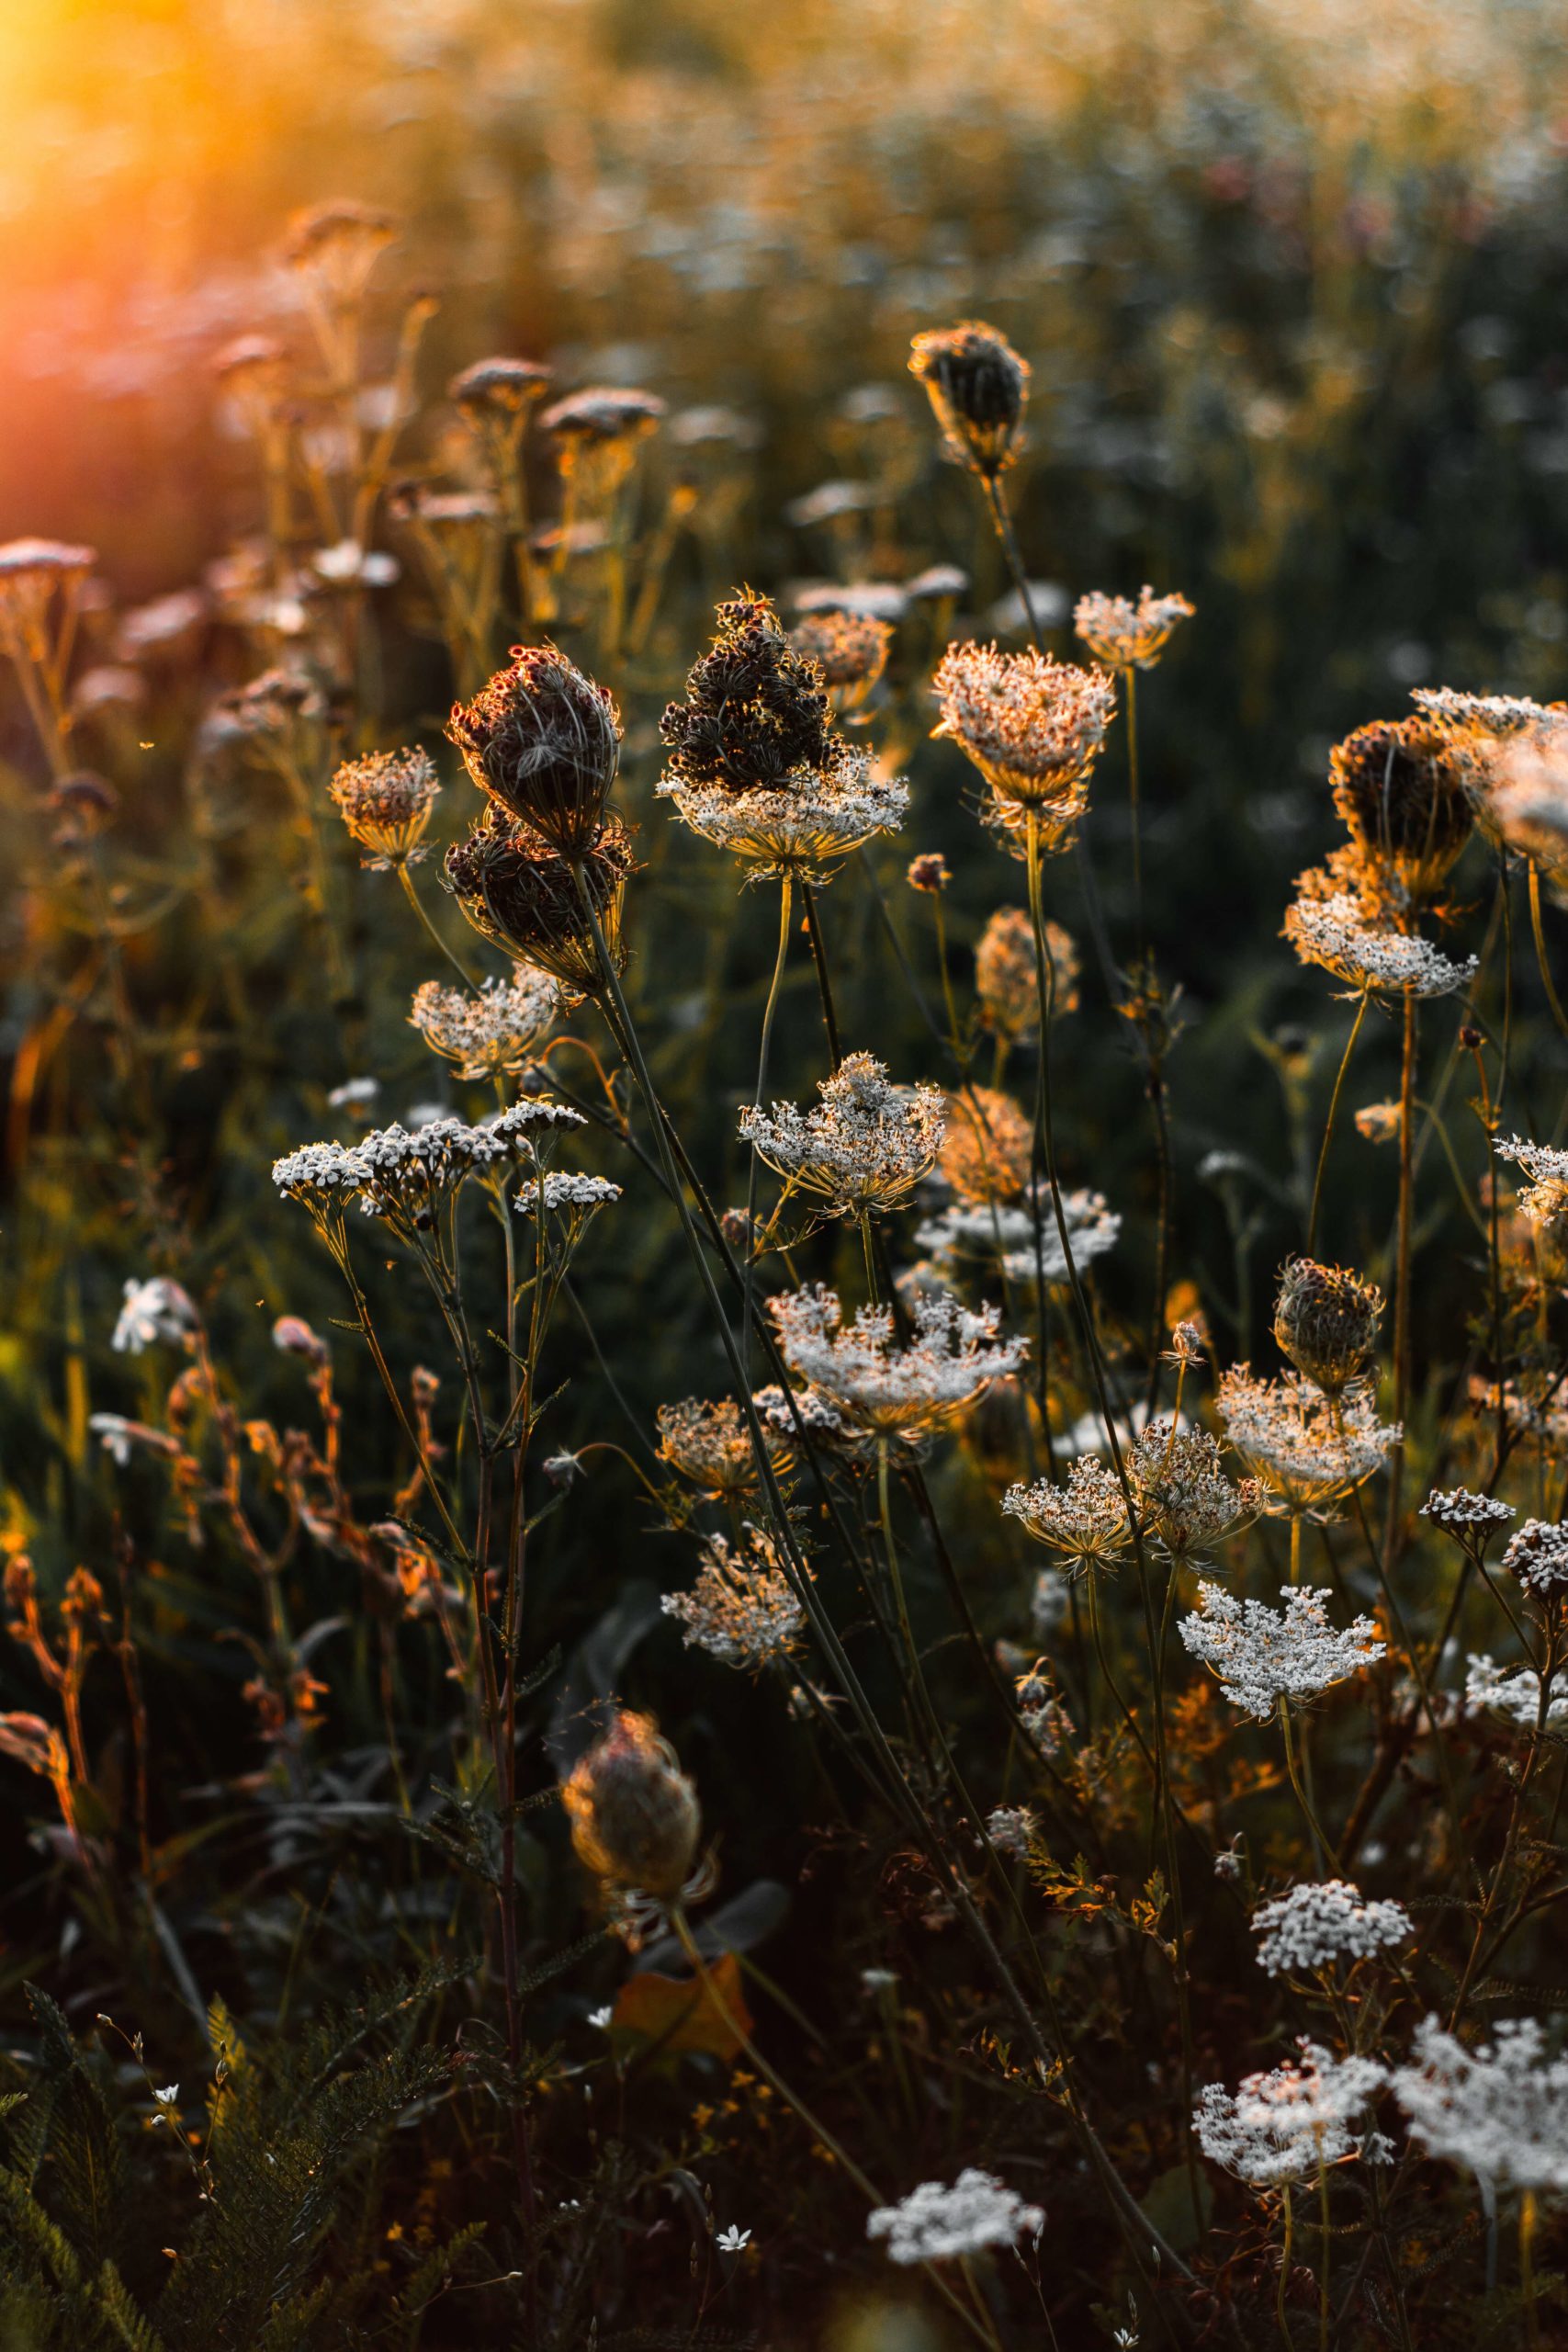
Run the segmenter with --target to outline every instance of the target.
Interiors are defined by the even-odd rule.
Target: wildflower
[[[290,222],[285,244],[285,257],[293,268],[315,284],[333,303],[344,307],[360,298],[380,254],[397,236],[397,224],[391,215],[355,201],[333,201],[298,213]]]
[[[991,481],[1014,463],[1022,446],[1022,422],[1030,390],[1031,369],[1001,333],[978,321],[964,321],[947,330],[928,330],[913,338],[908,368],[925,389],[950,452],[970,470]]]
[[[1325,1266],[1304,1256],[1288,1259],[1281,1270],[1274,1322],[1275,1341],[1300,1373],[1330,1397],[1337,1397],[1364,1373],[1374,1344],[1384,1301],[1380,1288],[1340,1268]]]
[[[1204,2154],[1252,2186],[1269,2186],[1313,2178],[1325,2167],[1350,2159],[1359,2149],[1350,2125],[1387,2079],[1387,2070],[1379,2061],[1352,2055],[1337,2061],[1329,2052],[1303,2038],[1299,2044],[1300,2063],[1245,2077],[1233,2096],[1215,2084],[1204,2087],[1193,2114],[1196,2134]]]
[[[867,2216],[867,2238],[886,2240],[889,2258],[902,2266],[965,2256],[989,2247],[1011,2245],[1022,2235],[1038,2236],[1044,2225],[1043,2210],[1027,2203],[995,2177],[975,2167],[965,2168],[951,2187],[935,2182],[924,2182],[897,2205],[874,2210]]]
[[[1004,1514],[1018,1519],[1032,1538],[1058,1551],[1077,1568],[1114,1569],[1133,1539],[1122,1482],[1096,1456],[1085,1454],[1075,1461],[1063,1486],[1043,1478],[1028,1487],[1020,1481],[1009,1488],[1000,1505]]]
[[[897,1206],[934,1164],[944,1134],[943,1096],[931,1087],[898,1088],[888,1080],[885,1066],[869,1053],[848,1054],[831,1077],[819,1082],[820,1103],[805,1114],[793,1105],[775,1103],[771,1116],[756,1105],[740,1112],[739,1132],[763,1160],[791,1186],[820,1198],[830,1215],[857,1217]]]
[[[527,966],[515,966],[509,981],[487,977],[477,992],[446,987],[435,981],[423,983],[412,998],[410,1020],[434,1051],[458,1065],[458,1075],[467,1080],[486,1081],[524,1069],[547,1035],[561,1009],[561,991],[557,982],[544,972]]]
[[[708,1499],[735,1500],[753,1491],[758,1482],[758,1466],[750,1431],[734,1399],[714,1401],[688,1400],[658,1408],[659,1455]],[[789,1462],[790,1447],[774,1433],[764,1428],[764,1442],[773,1469],[780,1472]]]
[[[1255,1516],[1261,1501],[1255,1481],[1246,1479],[1238,1487],[1223,1473],[1219,1442],[1206,1430],[1181,1430],[1166,1419],[1150,1421],[1124,1453],[1125,1471],[1144,1525],[1172,1560],[1183,1566],[1197,1565],[1197,1556],[1238,1530]]]
[[[1348,826],[1358,853],[1404,905],[1416,905],[1433,898],[1469,839],[1472,824],[1463,751],[1450,730],[1419,714],[1399,722],[1377,722],[1359,729],[1336,746],[1331,755],[1331,784],[1336,809]]]
[[[975,984],[986,1026],[1012,1044],[1036,1035],[1040,1022],[1034,931],[1026,909],[1009,906],[994,910],[976,948]],[[1080,963],[1076,944],[1067,931],[1049,919],[1044,925],[1053,1015],[1070,1013],[1077,1008]]]
[[[1278,1381],[1260,1381],[1245,1363],[1229,1368],[1221,1377],[1216,1401],[1231,1443],[1245,1457],[1249,1469],[1290,1513],[1319,1515],[1350,1494],[1380,1467],[1403,1435],[1400,1427],[1378,1422],[1373,1400],[1365,1390],[1351,1389],[1332,1399],[1293,1373]]]
[[[1071,1744],[1076,1735],[1074,1723],[1057,1691],[1048,1661],[1039,1659],[1029,1672],[1016,1679],[1015,1692],[1021,1724],[1040,1753],[1050,1760]],[[1066,1584],[1062,1583],[1064,1604],[1066,1600]]]
[[[159,2107],[166,2109],[174,2107],[177,2101],[179,2087],[178,2083],[159,2088],[154,2088],[153,2097]]]
[[[162,1277],[130,1279],[124,1283],[122,1306],[110,1343],[116,1351],[139,1354],[159,1340],[181,1343],[199,1329],[199,1315],[188,1295],[176,1282]]]
[[[1500,2187],[1561,2191],[1568,2188],[1568,2054],[1550,2054],[1541,2023],[1533,2018],[1499,2020],[1493,2043],[1465,2047],[1429,2016],[1415,2031],[1412,2064],[1393,2072],[1391,2086],[1408,2120],[1409,2132],[1431,2156],[1447,2158],[1473,2173],[1490,2199]]]
[[[1531,1182],[1518,1195],[1518,1207],[1531,1223],[1550,1232],[1568,1223],[1568,1151],[1529,1142],[1517,1136],[1493,1146],[1496,1156],[1521,1167]]]
[[[408,1238],[426,1230],[434,1210],[454,1195],[472,1174],[505,1168],[538,1171],[540,1146],[554,1127],[585,1125],[581,1114],[539,1098],[525,1098],[479,1127],[449,1116],[411,1132],[398,1124],[370,1133],[356,1144],[317,1143],[299,1148],[275,1162],[272,1175],[280,1192],[299,1201],[319,1215],[356,1202],[365,1215],[382,1218]],[[539,1182],[524,1188],[519,1204],[527,1209],[567,1210],[618,1197],[619,1188],[597,1178],[541,1174]]]
[[[998,1852],[1014,1859],[1025,1859],[1037,1828],[1036,1815],[1029,1806],[996,1807],[987,1817],[987,1833]]]
[[[1031,1285],[1039,1278],[1048,1286],[1066,1282],[1067,1269],[1053,1204],[1042,1186],[1038,1238],[1031,1192],[1023,1204],[956,1204],[918,1227],[916,1238],[945,1277],[965,1258],[999,1264],[1008,1281]],[[1077,1189],[1059,1196],[1075,1266],[1079,1270],[1115,1246],[1122,1225],[1120,1214],[1110,1211],[1101,1193]]]
[[[685,786],[715,786],[732,794],[786,788],[792,776],[829,765],[834,737],[821,673],[814,660],[794,649],[769,598],[743,590],[716,607],[717,628],[708,650],[693,664],[686,681],[686,701],[669,704],[660,721],[660,737],[669,750],[671,776]]]
[[[1257,1957],[1260,1967],[1272,1975],[1296,1976],[1328,1968],[1342,1959],[1352,1963],[1407,1939],[1415,1931],[1404,1906],[1394,1901],[1369,1901],[1351,1882],[1337,1880],[1297,1884],[1285,1894],[1262,1905],[1253,1913],[1252,1927],[1259,1940]]]
[[[542,396],[553,379],[553,370],[546,365],[515,357],[491,356],[473,363],[450,379],[447,397],[473,422],[488,421],[494,414],[509,421],[523,416]]]
[[[942,1171],[964,1204],[1016,1201],[1029,1182],[1034,1145],[1033,1125],[1011,1097],[992,1088],[970,1087],[960,1094],[948,1096],[945,1108],[947,1124],[941,1154]]]
[[[1534,1668],[1520,1668],[1509,1674],[1489,1656],[1472,1653],[1467,1657],[1467,1675],[1464,1697],[1466,1707],[1500,1713],[1522,1729],[1533,1731],[1541,1721],[1541,1677]],[[1546,1725],[1553,1728],[1568,1719],[1568,1693],[1549,1697],[1544,1718]]]
[[[586,2021],[591,2027],[600,2030],[609,2030],[613,2023],[614,2009],[612,2005],[604,2005],[589,2012]]]
[[[843,714],[856,709],[867,700],[885,671],[893,632],[886,621],[863,614],[838,611],[807,615],[791,630],[789,641],[795,652],[817,663],[837,709]]]
[[[597,994],[607,983],[593,927],[596,922],[611,961],[619,968],[621,913],[626,884],[633,865],[629,833],[612,815],[581,855],[570,861],[529,826],[514,823],[492,808],[491,818],[447,851],[444,866],[448,883],[470,924],[508,955],[551,974],[564,989],[581,995]]]
[[[1045,1567],[1038,1571],[1030,1604],[1030,1618],[1032,1628],[1039,1640],[1046,1640],[1066,1616],[1070,1604],[1067,1578],[1055,1567]]]
[[[692,1886],[702,1823],[696,1791],[650,1716],[618,1708],[611,1724],[579,1760],[561,1790],[577,1856],[613,1895],[665,1905],[682,1902]]]
[[[1074,608],[1074,629],[1097,660],[1111,668],[1152,670],[1181,620],[1192,616],[1195,607],[1179,592],[1156,597],[1151,587],[1144,585],[1135,605],[1128,598],[1096,593],[1082,597]]]
[[[1568,1527],[1530,1519],[1511,1537],[1501,1556],[1501,1564],[1540,1601],[1558,1597],[1563,1588],[1568,1588]]]
[[[696,833],[740,859],[752,881],[789,876],[818,884],[830,878],[836,863],[875,835],[895,832],[907,818],[909,789],[900,779],[876,775],[869,753],[835,742],[822,766],[800,770],[776,787],[735,793],[719,785],[694,786],[669,775],[655,786],[656,795],[671,800],[681,817]]]
[[[769,1300],[785,1364],[855,1429],[883,1441],[916,1444],[973,1402],[991,1382],[1016,1371],[1027,1352],[1024,1341],[998,1340],[998,1310],[989,1306],[972,1313],[947,1293],[920,1296],[913,1306],[914,1337],[908,1348],[895,1346],[892,1311],[870,1306],[860,1307],[849,1329],[841,1329],[842,1309],[836,1295],[818,1285]]]
[[[39,537],[22,537],[0,545],[0,648],[14,660],[45,661],[50,652],[47,625],[51,603],[57,590],[63,600],[74,599],[98,560],[95,549]]]
[[[624,388],[589,387],[558,400],[540,415],[540,426],[554,438],[562,474],[590,470],[595,488],[614,488],[626,477],[638,445],[653,433],[668,413],[666,401],[652,393]]]
[[[298,1316],[287,1315],[275,1319],[272,1334],[274,1345],[281,1351],[299,1356],[318,1371],[330,1364],[330,1350],[305,1320]]]
[[[1357,992],[1376,995],[1408,995],[1424,1001],[1467,987],[1479,966],[1474,956],[1457,964],[1425,940],[1400,931],[1377,929],[1366,921],[1356,899],[1345,892],[1332,892],[1325,897],[1300,896],[1287,910],[1282,930],[1303,961],[1325,968]]]
[[[454,705],[446,732],[459,750],[472,782],[563,856],[574,861],[591,848],[602,829],[607,799],[615,783],[623,729],[614,698],[551,646],[513,649],[510,666],[493,675],[469,703]]]
[[[739,2254],[750,2244],[751,2236],[750,2229],[742,2230],[733,2224],[716,2236],[715,2243],[719,2251],[729,2254]]]
[[[1420,1511],[1461,1543],[1475,1541],[1483,1543],[1488,1532],[1506,1524],[1516,1516],[1514,1508],[1495,1498],[1474,1494],[1461,1487],[1447,1491],[1433,1489]]]
[[[778,1547],[765,1530],[748,1524],[745,1545],[730,1545],[723,1536],[714,1535],[705,1547],[696,1584],[688,1591],[663,1595],[662,1611],[682,1623],[686,1646],[698,1646],[724,1664],[755,1672],[790,1657],[798,1647],[806,1614],[782,1566]]]
[[[910,862],[906,877],[910,888],[923,894],[939,895],[950,886],[953,876],[945,857],[940,853],[922,853]]]
[[[1561,705],[1542,706],[1527,698],[1495,695],[1468,694],[1446,687],[1412,689],[1411,698],[1427,718],[1441,724],[1449,731],[1504,739],[1552,721],[1563,710]]]
[[[893,1989],[899,1980],[894,1972],[879,1967],[865,1968],[861,1973],[862,1986],[867,1993],[878,1993]]]
[[[1258,1720],[1267,1720],[1283,1701],[1305,1702],[1377,1661],[1386,1647],[1371,1618],[1359,1617],[1341,1633],[1329,1624],[1325,1606],[1331,1589],[1303,1586],[1281,1587],[1282,1612],[1252,1599],[1244,1601],[1207,1580],[1200,1582],[1197,1611],[1179,1621],[1183,1646],[1215,1673],[1227,1700]]]
[[[1386,1101],[1364,1105],[1354,1113],[1354,1125],[1363,1139],[1375,1144],[1390,1143],[1397,1139],[1402,1119],[1401,1108],[1396,1102]]]
[[[372,1076],[352,1078],[330,1091],[327,1097],[327,1107],[358,1109],[367,1107],[379,1096],[380,1081]]]
[[[971,642],[950,645],[934,676],[942,716],[935,733],[956,741],[981,774],[1010,820],[1029,819],[1047,849],[1064,848],[1088,801],[1089,781],[1115,707],[1115,686],[1109,673],[1065,665],[1032,650],[1012,654]]]
[[[1489,830],[1546,875],[1560,899],[1568,879],[1568,715],[1559,714],[1551,725],[1508,741],[1488,775],[1484,815]]]

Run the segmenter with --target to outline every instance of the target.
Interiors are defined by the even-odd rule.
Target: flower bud
[[[1337,1396],[1364,1372],[1372,1350],[1384,1302],[1380,1288],[1342,1269],[1327,1267],[1303,1257],[1288,1260],[1282,1269],[1274,1325],[1276,1342],[1296,1369],[1329,1396]]]
[[[576,1853],[589,1870],[610,1885],[667,1901],[677,1899],[691,1875],[701,1832],[701,1813],[694,1783],[680,1769],[676,1756],[649,1716],[620,1709],[610,1728],[578,1762],[562,1789]]]
[[[914,337],[908,368],[924,386],[950,449],[970,470],[992,480],[1015,461],[1021,443],[1021,426],[1029,391],[1031,370],[1001,333],[979,322],[963,322],[949,330],[927,332]]]
[[[446,732],[461,752],[472,781],[563,856],[573,860],[589,849],[604,822],[605,803],[616,779],[622,729],[614,698],[552,647],[513,649],[511,666],[494,675],[469,703],[454,706]]]

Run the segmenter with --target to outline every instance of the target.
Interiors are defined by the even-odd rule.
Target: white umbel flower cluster
[[[1049,1195],[1041,1200],[1040,1252],[1037,1262],[1035,1220],[1030,1204],[955,1203],[916,1228],[916,1241],[928,1251],[943,1277],[953,1278],[964,1260],[999,1265],[1009,1283],[1032,1285],[1041,1275],[1048,1287],[1066,1282],[1067,1266]],[[1062,1193],[1062,1208],[1075,1266],[1079,1269],[1116,1246],[1122,1218],[1109,1209],[1103,1195],[1088,1189]]]
[[[1409,2132],[1431,2156],[1447,2158],[1471,2171],[1488,2191],[1506,2186],[1532,2190],[1568,2191],[1568,2054],[1550,2055],[1541,2024],[1532,2018],[1500,2021],[1493,2044],[1465,2047],[1429,2016],[1415,2032],[1412,2064],[1393,2074],[1392,2087],[1408,2120]]]
[[[832,1076],[819,1084],[820,1103],[805,1113],[794,1105],[775,1103],[771,1115],[756,1105],[740,1113],[740,1133],[764,1161],[791,1186],[819,1199],[831,1215],[854,1217],[898,1205],[934,1164],[945,1133],[944,1095],[932,1087],[901,1088],[889,1081],[885,1065],[868,1052],[847,1054]]]
[[[842,1328],[842,1306],[836,1294],[818,1284],[769,1300],[785,1364],[852,1427],[876,1439],[917,1443],[975,1399],[990,1382],[1016,1372],[1027,1353],[1026,1341],[998,1339],[999,1310],[991,1306],[971,1312],[948,1292],[918,1296],[913,1305],[914,1336],[908,1347],[897,1346],[892,1311],[863,1306],[847,1329]]]
[[[1011,2245],[1022,2235],[1038,2236],[1045,2224],[1043,2209],[1028,2204],[997,2178],[976,2167],[965,2168],[952,2186],[924,2182],[897,2205],[874,2210],[867,2217],[867,2238],[886,2240],[888,2256],[896,2263],[906,2266],[961,2257],[991,2247]]]
[[[1508,1523],[1516,1515],[1512,1507],[1495,1498],[1460,1487],[1450,1490],[1433,1490],[1420,1511],[1461,1542],[1473,1540]]]
[[[1466,1707],[1502,1714],[1522,1729],[1534,1730],[1540,1721],[1540,1677],[1533,1668],[1522,1667],[1509,1672],[1488,1655],[1471,1653],[1467,1658],[1467,1675],[1464,1697]],[[1568,1720],[1568,1694],[1549,1697],[1545,1720],[1548,1727],[1557,1727]]]
[[[1521,1167],[1531,1182],[1518,1195],[1518,1207],[1529,1221],[1543,1228],[1558,1228],[1568,1216],[1568,1151],[1533,1143],[1516,1136],[1494,1146],[1496,1156]]]
[[[1179,1429],[1167,1418],[1149,1422],[1124,1453],[1125,1469],[1138,1509],[1141,1525],[1171,1560],[1187,1566],[1255,1517],[1265,1499],[1257,1481],[1248,1478],[1236,1487],[1223,1472],[1218,1441],[1206,1430]]]
[[[1212,1668],[1231,1702],[1259,1721],[1273,1715],[1281,1701],[1304,1702],[1377,1661],[1386,1649],[1371,1620],[1361,1615],[1342,1632],[1329,1624],[1326,1609],[1331,1589],[1299,1586],[1281,1587],[1282,1611],[1253,1600],[1243,1600],[1206,1579],[1199,1584],[1199,1610],[1180,1621],[1179,1633],[1186,1649]]]
[[[1273,1381],[1255,1378],[1247,1363],[1226,1369],[1215,1399],[1231,1444],[1243,1455],[1250,1471],[1277,1499],[1276,1510],[1315,1515],[1332,1508],[1372,1475],[1402,1436],[1400,1427],[1379,1423],[1370,1389],[1353,1386],[1334,1400],[1296,1373]]]
[[[413,996],[410,1018],[431,1049],[457,1064],[461,1079],[484,1082],[522,1069],[546,1037],[561,1007],[561,989],[550,976],[534,967],[517,965],[510,980],[486,979],[478,991],[446,987],[435,981],[423,982]]]
[[[1216,2084],[1206,2086],[1194,2111],[1195,2131],[1203,2154],[1247,2183],[1260,2187],[1305,2180],[1359,2153],[1362,2143],[1350,2127],[1388,2076],[1381,2062],[1354,2055],[1337,2061],[1328,2051],[1304,2039],[1300,2042],[1301,2063],[1245,2077],[1234,2096]]]
[[[1002,1513],[1019,1520],[1032,1537],[1056,1551],[1077,1567],[1114,1568],[1131,1542],[1131,1529],[1122,1481],[1094,1455],[1080,1455],[1073,1464],[1064,1485],[1043,1478],[1029,1486],[1018,1481],[1003,1495]]]
[[[1515,1532],[1501,1555],[1501,1566],[1515,1575],[1522,1586],[1540,1601],[1568,1589],[1568,1527],[1531,1518]]]
[[[1299,1884],[1283,1895],[1258,1907],[1251,1923],[1259,1939],[1257,1956],[1259,1965],[1271,1975],[1295,1977],[1334,1966],[1338,1962],[1355,1962],[1404,1941],[1414,1932],[1409,1915],[1398,1901],[1368,1900],[1351,1882],[1334,1880]]]
[[[1406,995],[1424,1000],[1445,995],[1467,986],[1479,967],[1474,956],[1456,964],[1424,939],[1412,934],[1379,929],[1367,922],[1356,899],[1348,893],[1333,893],[1324,899],[1300,898],[1286,910],[1283,930],[1302,960],[1327,970],[1358,994]]]
[[[789,876],[809,882],[828,878],[836,863],[874,837],[897,831],[908,815],[910,791],[902,779],[876,775],[868,753],[846,746],[831,766],[796,770],[776,787],[736,792],[716,783],[694,783],[668,774],[655,786],[656,796],[671,798],[682,819],[698,834],[740,859],[754,879]]]
[[[754,1672],[792,1656],[805,1623],[805,1613],[781,1565],[777,1546],[766,1531],[748,1524],[745,1545],[732,1545],[721,1535],[713,1535],[705,1545],[696,1583],[690,1590],[663,1595],[662,1611],[682,1624],[685,1645],[700,1647],[723,1664]]]
[[[274,1162],[273,1178],[279,1190],[319,1214],[356,1200],[363,1213],[401,1227],[430,1211],[474,1173],[507,1166],[531,1170],[538,1167],[538,1144],[553,1128],[586,1125],[581,1114],[541,1099],[529,1098],[515,1103],[484,1125],[473,1127],[455,1117],[439,1118],[411,1132],[399,1124],[372,1132],[356,1144],[318,1143],[304,1146]],[[525,1211],[590,1208],[619,1197],[620,1187],[596,1176],[551,1174],[524,1190],[517,1204]]]

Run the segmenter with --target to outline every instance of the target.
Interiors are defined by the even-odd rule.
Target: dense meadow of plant
[[[1549,6],[814,3],[766,20],[696,0],[245,9],[97,0],[0,28],[17,121],[0,173],[0,808],[4,1107],[0,1354],[0,2346],[9,2352],[676,2347],[1477,2347],[1568,2344],[1568,36]]]

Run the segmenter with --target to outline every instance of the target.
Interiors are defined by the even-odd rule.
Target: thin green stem
[[[1314,1246],[1323,1186],[1329,1151],[1342,1092],[1355,1046],[1366,1016],[1371,996],[1364,992],[1360,997],[1355,1017],[1338,1069],[1329,1105],[1324,1135],[1317,1163],[1305,1238],[1305,1249],[1309,1257]]]

